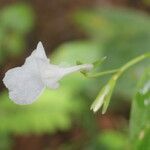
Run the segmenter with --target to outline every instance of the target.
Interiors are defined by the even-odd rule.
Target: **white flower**
[[[3,80],[4,84],[8,88],[9,92],[9,96],[15,103],[23,105],[33,103],[42,92],[43,91],[45,87],[47,87],[51,89],[55,89],[59,87],[59,80],[66,75],[78,71],[86,70],[87,71],[91,70],[94,66],[91,64],[87,64],[79,65],[67,68],[64,68],[56,65],[52,65],[46,55],[45,52],[44,48],[41,42],[39,42],[36,49],[34,50],[30,56],[26,58],[24,65],[20,67],[16,67],[7,71]]]

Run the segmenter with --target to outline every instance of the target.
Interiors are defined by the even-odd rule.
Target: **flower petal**
[[[59,83],[58,82],[61,78],[62,76],[60,67],[56,66],[58,65],[53,65],[46,62],[42,59],[36,59],[37,64],[38,66],[42,81],[45,85],[47,87],[51,89],[57,89],[59,87]]]
[[[48,64],[50,63],[45,63],[43,60],[39,59],[37,60],[37,64],[38,64],[41,75],[41,77],[43,82],[46,86],[47,87],[51,89],[55,89],[59,87],[59,80],[61,80],[64,76],[74,72],[85,70],[88,71],[93,67],[91,64],[79,65],[67,68],[63,68],[56,65]]]
[[[93,65],[91,64],[82,64],[84,65],[71,66],[73,67],[66,68],[62,68],[62,71],[61,72],[63,76],[67,75],[74,72],[83,71],[90,71],[93,67]]]
[[[36,51],[35,49],[33,52],[34,57],[40,58],[43,59],[47,59],[47,58],[44,48],[42,44],[42,42],[39,42],[37,45]]]
[[[29,63],[33,61],[35,59],[41,59],[46,62],[49,63],[49,59],[47,57],[43,46],[41,42],[39,42],[36,49],[33,51],[29,57],[27,57],[25,63]]]
[[[37,62],[38,59],[42,59],[46,64],[50,62],[48,60],[47,58],[43,47],[41,42],[39,42],[39,43],[36,50],[27,58],[24,65],[23,66],[14,68],[7,71],[3,80],[4,83],[9,90],[9,95],[12,100],[16,103],[19,104],[29,104],[35,101],[36,99],[40,94],[44,88],[45,86],[42,80],[39,67],[37,63]]]
[[[30,104],[34,102],[44,89],[44,85],[39,76],[33,72],[32,72],[30,67],[29,69],[29,65],[25,65],[21,67],[18,67],[11,69],[8,71],[7,71],[3,80],[4,83],[9,90],[9,95],[10,99],[15,102],[15,103],[24,105],[25,104]]]

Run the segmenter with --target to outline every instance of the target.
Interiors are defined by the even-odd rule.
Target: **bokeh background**
[[[115,69],[119,67],[132,58],[149,51],[150,45],[150,19],[149,15],[150,9],[150,0],[42,0],[19,1],[15,0],[0,0],[0,150],[124,150],[129,150],[129,121],[131,102],[135,94],[136,86],[139,79],[148,63],[144,61],[131,69],[123,75],[116,87],[107,113],[103,116],[99,111],[96,115],[90,110],[90,106],[100,89],[111,76],[94,79],[87,79],[82,74],[78,73],[69,76],[61,81],[61,86],[57,91],[47,90],[40,96],[38,101],[29,106],[18,106],[8,99],[8,92],[2,82],[5,72],[10,68],[22,65],[25,59],[36,47],[38,41],[42,41],[48,56],[53,64],[75,65],[77,60],[86,63],[91,63],[104,57],[107,56],[106,61],[97,70]],[[147,148],[139,150],[148,150],[148,146]]]

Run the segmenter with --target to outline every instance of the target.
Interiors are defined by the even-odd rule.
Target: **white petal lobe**
[[[40,95],[44,88],[44,85],[39,77],[34,74],[35,73],[30,72],[30,69],[25,66],[21,67],[14,68],[8,71],[5,76],[3,80],[4,83],[9,90],[10,91],[9,94],[10,99],[15,102],[15,103],[24,105],[25,104],[30,104],[34,102],[39,95]]]
[[[36,49],[34,54],[36,58],[37,57],[43,59],[47,59],[47,57],[43,46],[41,42],[39,42]]]

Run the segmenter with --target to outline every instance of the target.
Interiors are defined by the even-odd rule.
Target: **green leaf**
[[[0,100],[0,112],[1,110],[0,117],[1,121],[0,126],[0,133],[20,133],[18,134],[34,133],[38,134],[45,133],[53,133],[59,130],[67,130],[71,125],[72,119],[71,115],[74,115],[79,112],[81,106],[80,105],[80,101],[76,100],[80,97],[73,97],[72,90],[68,89],[70,88],[63,87],[62,88],[55,91],[49,90],[45,90],[44,92],[39,98],[36,102],[31,105],[22,106],[14,104],[14,103],[9,100],[8,96],[9,95],[5,92],[0,95],[1,102]]]
[[[20,3],[21,4],[16,4],[8,6],[1,10],[0,15],[0,21],[2,25],[3,26],[8,29],[13,30],[17,31],[15,32],[24,33],[29,32],[33,26],[34,22],[34,14],[30,6],[26,4]]]
[[[63,44],[55,50],[56,51],[52,54],[51,58],[54,63],[63,63],[64,61],[64,65],[66,63],[69,63],[65,65],[74,65],[76,62],[77,61],[84,63],[92,63],[96,60],[99,60],[101,58],[102,48],[102,47],[95,44],[95,42],[89,41],[73,41],[75,42],[70,42]]]
[[[13,35],[9,35],[7,38],[8,42],[7,40],[7,43],[5,43],[5,47],[9,56],[16,56],[22,53],[25,47],[25,43],[24,39],[21,35],[17,34],[11,34]]]
[[[0,136],[0,141],[1,141],[0,145],[0,149],[3,150],[10,150],[13,144],[13,141],[10,135],[6,133],[1,133]]]
[[[82,29],[91,36],[96,38],[100,38],[101,40],[105,40],[112,39],[115,37],[121,38],[122,39],[123,37],[126,38],[130,37],[131,38],[135,37],[137,35],[142,34],[141,36],[146,33],[146,30],[150,31],[149,26],[150,22],[149,20],[149,16],[141,12],[136,11],[128,9],[123,9],[106,7],[104,8],[89,10],[85,10],[77,11],[74,16],[75,21],[79,24]],[[137,26],[134,25],[137,24]]]
[[[135,96],[132,107],[130,124],[130,128],[131,144],[132,145],[134,150],[149,150],[150,144],[150,69],[147,69],[147,70],[144,75],[139,84],[136,95]]]
[[[118,131],[112,131],[114,130],[110,131],[112,130],[108,131],[103,131],[98,138],[99,145],[100,145],[102,149],[109,150],[126,150],[127,139],[126,135]]]
[[[0,64],[5,63],[6,58],[9,57],[13,56],[17,56],[22,53],[25,47],[25,38],[28,32],[31,31],[32,28],[34,23],[34,14],[31,7],[29,5],[22,3],[16,3],[18,4],[9,5],[0,10]]]

